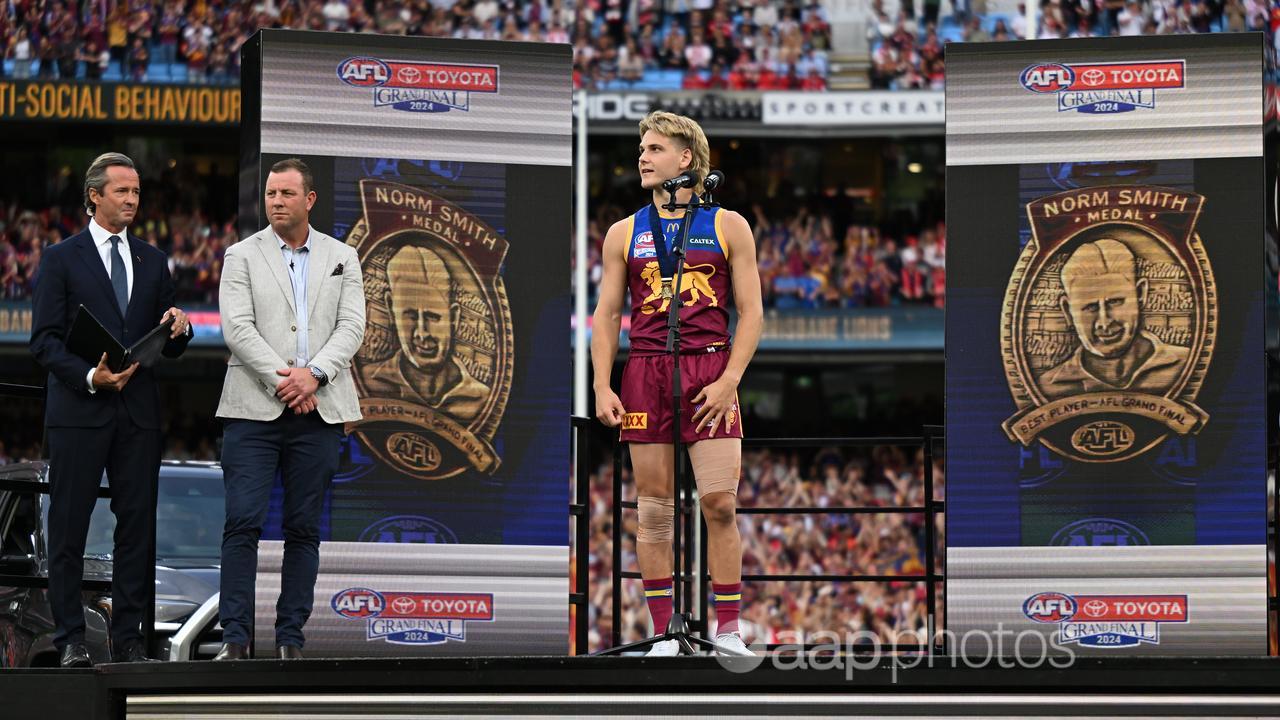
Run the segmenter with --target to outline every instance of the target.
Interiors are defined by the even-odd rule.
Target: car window
[[[191,562],[205,564],[220,557],[221,543],[225,518],[224,504],[226,500],[221,476],[189,475],[180,477],[161,478],[157,509],[157,555],[160,562],[178,567]]]
[[[0,557],[24,557],[34,554],[33,534],[35,530],[34,511],[34,500],[29,494],[0,492]]]
[[[158,490],[156,544],[157,562],[173,567],[205,566],[216,563],[219,557],[224,518],[224,488],[221,476],[215,473],[171,473],[162,467]],[[91,516],[85,554],[89,558],[110,559],[113,551],[113,537],[116,523],[107,498],[99,498]]]

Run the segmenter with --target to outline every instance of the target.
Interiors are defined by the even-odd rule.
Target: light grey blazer
[[[283,378],[275,370],[292,367],[296,356],[296,315],[292,287],[275,233],[268,227],[230,246],[225,253],[219,292],[222,333],[231,353],[217,413],[218,417],[270,421],[287,409],[275,395],[275,388]],[[362,418],[350,363],[362,342],[365,329],[365,301],[361,268],[356,250],[329,236],[313,230],[307,276],[308,342],[312,363],[326,373],[330,382],[316,393],[319,414],[328,423],[351,422]]]

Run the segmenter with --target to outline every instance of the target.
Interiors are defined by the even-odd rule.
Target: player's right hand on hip
[[[596,394],[596,416],[606,426],[612,428],[620,426],[622,422],[625,410],[618,395],[611,390]]]

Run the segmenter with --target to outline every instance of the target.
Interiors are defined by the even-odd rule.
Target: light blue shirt
[[[279,242],[283,260],[291,281],[296,313],[296,348],[295,367],[306,367],[309,362],[307,289],[307,272],[314,229],[309,228],[307,240],[300,248],[294,250],[276,235],[277,242]]]

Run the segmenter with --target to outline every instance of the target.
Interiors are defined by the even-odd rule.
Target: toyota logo
[[[1105,602],[1098,600],[1093,600],[1084,604],[1083,608],[1086,614],[1096,617],[1104,615],[1106,613],[1107,607]]]
[[[1082,83],[1089,86],[1095,86],[1104,82],[1105,78],[1105,73],[1101,70],[1095,68],[1084,71],[1081,76]]]
[[[416,607],[416,603],[413,599],[406,597],[397,597],[391,604],[392,610],[398,614],[405,615],[412,613]]]
[[[397,73],[397,78],[402,82],[408,84],[416,84],[420,82],[422,78],[421,71],[413,67],[401,67]]]

